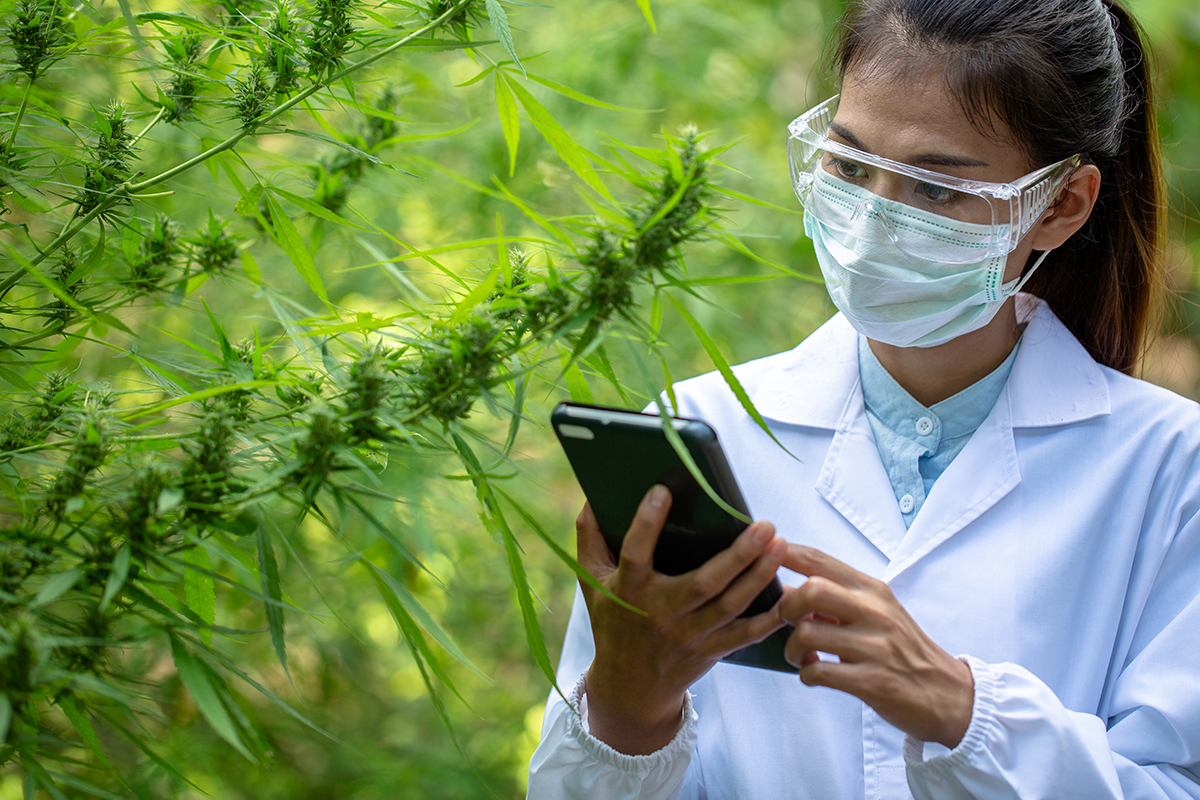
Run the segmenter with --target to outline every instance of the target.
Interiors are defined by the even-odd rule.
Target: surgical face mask
[[[957,221],[877,196],[818,169],[811,190],[822,211],[820,219],[808,208],[804,216],[805,231],[812,240],[828,291],[834,303],[860,333],[874,340],[900,347],[929,347],[942,344],[990,323],[1006,299],[1017,292],[1045,257],[1045,252],[1022,279],[1003,283],[1006,255],[988,255],[988,244],[998,232],[993,227]],[[974,251],[979,257],[966,263],[944,263],[913,255],[897,247],[892,236],[900,225],[912,240],[924,239],[959,253]]]
[[[1082,159],[1077,155],[1042,168],[1009,183],[982,182],[946,175],[870,154],[828,138],[839,99],[834,97],[808,111],[789,126],[788,154],[794,188],[805,210],[805,229],[812,240],[833,302],[859,331],[870,338],[898,346],[936,346],[988,324],[1008,297],[1016,293],[1046,256],[1044,252],[1020,282],[1002,283],[1006,260],[1068,181]]]

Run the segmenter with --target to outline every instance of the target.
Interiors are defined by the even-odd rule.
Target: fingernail
[[[649,506],[653,508],[659,508],[665,505],[669,496],[669,492],[667,488],[660,484],[656,484],[649,492],[646,499]]]
[[[768,555],[776,560],[782,561],[786,553],[787,544],[785,540],[776,538],[769,546],[766,551]]]
[[[773,533],[768,525],[761,523],[756,523],[751,526],[750,535],[753,541],[758,544],[762,545],[769,541]]]

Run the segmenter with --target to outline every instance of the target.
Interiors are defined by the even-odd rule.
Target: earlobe
[[[1034,227],[1030,241],[1034,250],[1050,250],[1060,246],[1083,226],[1089,217],[1097,200],[1101,179],[1099,170],[1094,164],[1084,164],[1076,169],[1060,197],[1045,213],[1039,223]]]

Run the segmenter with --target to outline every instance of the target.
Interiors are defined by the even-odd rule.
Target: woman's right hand
[[[786,541],[776,538],[770,522],[757,522],[745,529],[731,546],[694,571],[676,576],[661,574],[653,569],[653,554],[671,503],[670,491],[659,484],[646,495],[623,542],[619,562],[614,559],[589,506],[585,505],[576,522],[579,562],[615,595],[646,614],[636,614],[586,583],[580,582],[590,615],[596,654],[585,681],[590,733],[620,752],[633,755],[652,753],[669,743],[681,726],[683,702],[687,688],[727,654],[765,638],[783,625],[777,606],[759,615],[743,618],[738,617],[774,577],[786,553]]]

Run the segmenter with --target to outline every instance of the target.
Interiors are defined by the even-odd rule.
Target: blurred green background
[[[408,584],[490,678],[487,683],[446,658],[447,666],[470,707],[443,692],[465,759],[440,722],[385,606],[362,572],[334,562],[345,554],[324,531],[305,523],[291,538],[296,554],[279,553],[286,584],[299,606],[324,608],[299,561],[316,571],[314,583],[343,617],[289,615],[288,642],[298,696],[277,666],[265,634],[230,644],[262,668],[261,679],[342,741],[330,742],[251,694],[243,702],[263,727],[276,753],[269,768],[253,767],[228,748],[199,717],[163,653],[132,654],[147,680],[167,680],[161,750],[207,795],[222,798],[508,798],[524,796],[526,764],[536,744],[548,685],[529,656],[502,549],[482,531],[469,483],[443,478],[455,465],[414,459],[382,474],[397,502],[376,510],[399,528],[443,586],[410,568]],[[772,2],[721,0],[654,0],[655,34],[633,0],[597,1],[510,9],[515,38],[527,69],[609,103],[648,111],[617,112],[575,102],[530,83],[529,88],[584,146],[603,152],[609,136],[634,144],[651,144],[659,133],[693,121],[717,143],[742,140],[726,157],[721,184],[790,209],[794,204],[784,156],[785,124],[832,90],[821,60],[842,4],[831,0]],[[420,178],[374,169],[349,203],[406,240],[426,246],[492,235],[498,213],[508,235],[538,233],[513,207],[440,176],[438,165],[483,185],[498,175],[543,214],[588,213],[573,177],[523,119],[522,146],[511,178],[490,80],[456,89],[481,69],[465,52],[450,52],[376,69],[363,90],[378,91],[386,82],[404,88],[400,114],[445,128],[480,119],[470,131],[450,139],[397,147],[386,159]],[[1145,377],[1191,397],[1200,389],[1200,285],[1200,2],[1131,0],[1155,47],[1162,138],[1171,190],[1171,281],[1176,292],[1159,341],[1145,363]],[[689,306],[733,364],[792,346],[833,313],[822,288],[801,281],[774,279],[709,289],[709,302]],[[341,231],[328,231],[316,258],[333,298],[343,306],[381,316],[399,311],[398,296],[415,291],[437,299],[445,283],[411,263],[401,271],[359,267],[378,259]],[[582,499],[547,428],[528,425],[518,440],[520,472],[508,482],[564,546],[573,551],[573,524]],[[804,272],[817,273],[798,215],[729,201],[729,223],[755,252]],[[531,583],[543,604],[542,622],[555,660],[575,584],[570,571],[531,535],[523,536]],[[221,314],[232,339],[270,330],[274,315],[239,282],[205,287],[205,298]],[[688,251],[688,270],[693,276],[774,275],[770,270],[725,248],[700,246]],[[673,377],[680,379],[712,368],[695,339],[669,309],[663,323]],[[170,349],[166,331],[187,336],[199,320],[195,309],[148,304],[139,309],[142,330],[161,329],[163,340],[143,340],[144,349]],[[81,97],[119,92],[128,63],[113,58],[111,74],[75,75]],[[210,186],[203,172],[163,207],[181,219],[200,196],[235,192],[226,185]],[[259,607],[225,597],[217,621],[232,628],[261,626]],[[134,366],[90,357],[84,348],[78,379],[135,377]],[[160,128],[146,151],[167,161],[194,144],[176,128]],[[167,795],[166,778],[144,766],[130,783],[144,798]],[[543,385],[532,393],[539,420],[566,394],[561,386]],[[306,174],[281,157],[276,183],[311,189]],[[591,384],[597,401],[621,404],[622,399],[598,379]],[[0,799],[20,797],[18,777],[0,777]],[[382,546],[374,555],[381,564],[390,557]],[[456,264],[471,271],[469,252]]]

